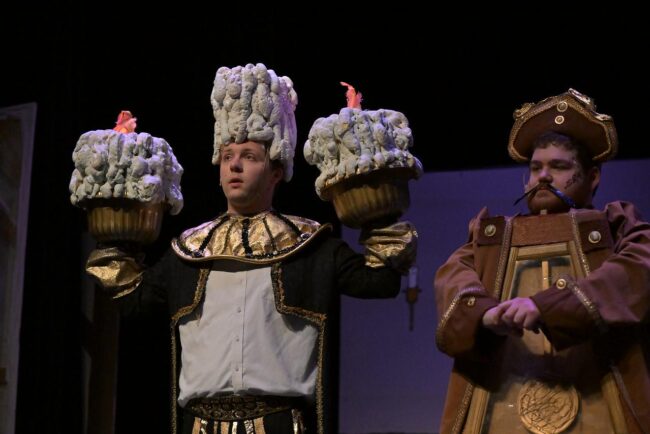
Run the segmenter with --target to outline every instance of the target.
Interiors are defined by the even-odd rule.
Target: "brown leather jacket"
[[[596,352],[606,358],[615,379],[629,432],[650,433],[650,364],[646,358],[650,356],[650,339],[648,317],[650,310],[650,225],[642,220],[636,208],[630,203],[612,202],[602,211],[583,209],[547,217],[571,219],[572,236],[582,252],[581,261],[587,277],[571,281],[564,290],[554,285],[532,296],[541,313],[544,334],[557,350],[590,342]],[[487,385],[498,364],[499,348],[506,338],[495,335],[481,327],[482,316],[490,308],[497,305],[503,282],[503,271],[511,243],[515,245],[511,230],[513,219],[525,219],[529,217],[489,217],[486,207],[470,222],[470,237],[467,243],[458,249],[438,271],[434,283],[439,320],[436,341],[439,349],[455,359],[440,429],[441,434],[462,432],[475,385]],[[604,235],[596,243],[588,238],[595,229]],[[548,234],[538,233],[541,245]],[[488,225],[495,226],[486,231]]]

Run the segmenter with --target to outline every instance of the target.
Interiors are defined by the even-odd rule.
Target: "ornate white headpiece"
[[[284,168],[284,179],[289,182],[293,173],[293,164],[297,135],[294,111],[297,104],[297,95],[293,87],[293,82],[286,76],[278,77],[272,69],[267,69],[265,65],[258,63],[257,65],[249,64],[232,68],[224,67],[219,68],[216,74],[211,99],[215,119],[213,164],[219,164],[221,147],[231,143],[242,143],[250,140],[268,145],[270,160],[280,160]]]

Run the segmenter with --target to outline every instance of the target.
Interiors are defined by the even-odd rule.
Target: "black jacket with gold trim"
[[[141,272],[136,284],[112,290],[120,301],[122,313],[133,313],[153,303],[166,303],[172,320],[172,362],[177,373],[172,380],[172,432],[178,432],[177,407],[179,361],[177,324],[181,318],[192,313],[203,300],[206,283],[213,261],[238,261],[270,264],[276,308],[281,314],[297,316],[313,323],[318,329],[318,372],[316,388],[314,421],[308,414],[307,423],[319,434],[329,433],[333,428],[328,416],[335,400],[326,390],[329,383],[328,354],[328,320],[333,308],[337,307],[339,294],[362,298],[385,298],[397,296],[400,288],[400,273],[393,268],[385,266],[368,266],[368,255],[357,254],[342,240],[332,237],[329,225],[322,226],[310,220],[270,212],[258,220],[236,218],[224,214],[213,221],[187,231],[172,242],[172,248],[153,266]],[[91,255],[87,270],[97,278],[97,260]],[[411,230],[412,239],[416,237],[415,232]]]

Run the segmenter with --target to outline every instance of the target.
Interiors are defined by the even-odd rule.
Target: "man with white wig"
[[[333,397],[327,391],[329,368],[329,317],[340,293],[362,298],[394,297],[400,290],[400,277],[414,260],[416,233],[410,224],[403,222],[363,232],[362,241],[366,249],[365,256],[352,251],[344,242],[330,236],[331,225],[280,213],[271,206],[277,183],[291,178],[296,140],[295,108],[298,100],[291,80],[260,64],[218,69],[212,95],[215,122],[213,163],[220,165],[220,184],[227,201],[227,211],[213,220],[187,230],[172,241],[170,250],[156,266],[145,269],[133,254],[116,247],[97,249],[91,255],[86,269],[120,302],[124,312],[138,311],[144,303],[165,302],[169,307],[173,329],[172,360],[176,374],[173,383],[172,432],[189,433],[330,433],[336,425],[329,417]]]

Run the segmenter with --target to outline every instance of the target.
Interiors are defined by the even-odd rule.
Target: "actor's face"
[[[529,179],[525,190],[533,188],[539,183],[542,187],[536,192],[528,196],[528,207],[533,214],[537,214],[544,210],[550,213],[568,211],[569,206],[544,186],[550,184],[572,199],[579,208],[590,206],[594,190],[597,186],[600,178],[600,170],[595,166],[586,173],[577,160],[575,151],[551,145],[545,148],[538,148],[534,151],[530,163]]]
[[[230,144],[223,146],[221,151],[220,174],[221,184],[228,203],[228,212],[239,215],[251,215],[271,208],[275,184],[282,178],[282,168],[272,168],[264,145],[251,141],[239,144]]]

